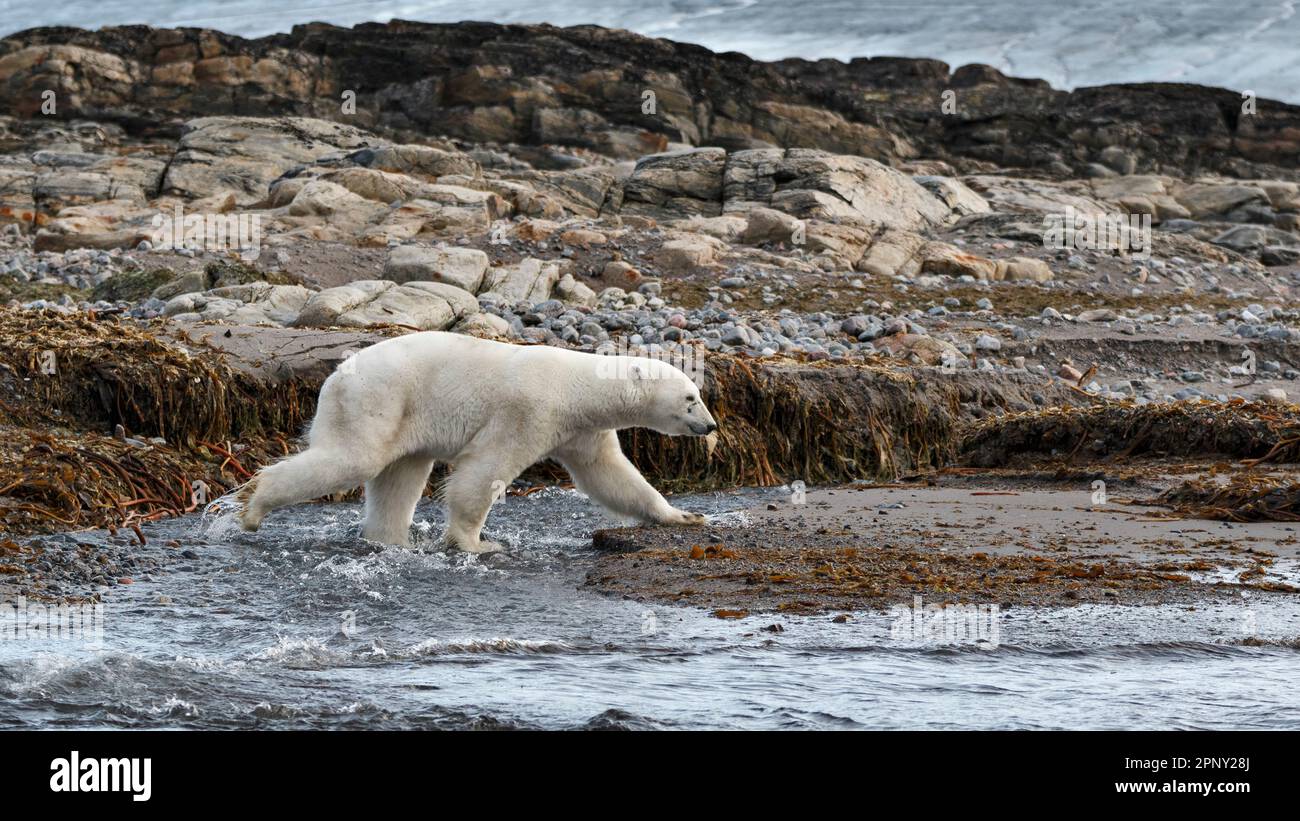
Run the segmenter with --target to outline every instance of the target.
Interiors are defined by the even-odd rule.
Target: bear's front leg
[[[646,480],[622,452],[615,431],[607,430],[580,434],[552,453],[566,468],[580,491],[615,514],[631,517],[645,523],[699,526],[706,523],[704,515],[676,509]]]

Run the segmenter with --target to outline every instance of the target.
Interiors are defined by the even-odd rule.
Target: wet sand
[[[724,618],[759,612],[812,613],[886,609],[922,596],[927,603],[995,603],[1004,606],[1066,606],[1086,602],[1140,605],[1186,602],[1250,593],[1294,598],[1300,591],[1295,570],[1300,561],[1300,525],[1273,522],[1244,524],[1177,518],[1159,508],[1123,504],[1111,497],[1106,505],[1094,505],[1091,489],[991,489],[987,487],[934,487],[918,484],[809,490],[803,503],[773,503],[715,520],[702,529],[643,527],[597,531],[592,542],[603,554],[586,581],[587,586],[614,596],[706,607]]]

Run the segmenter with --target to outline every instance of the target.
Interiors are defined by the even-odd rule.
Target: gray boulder
[[[416,245],[403,245],[392,249],[384,269],[384,278],[400,284],[415,281],[443,282],[462,289],[470,293],[477,293],[482,283],[490,261],[485,253],[478,249],[454,247],[428,247]]]
[[[384,324],[398,324],[422,330],[444,330],[480,309],[477,300],[465,290],[440,282],[411,282],[399,285],[385,280],[360,280],[340,287],[327,289],[311,296],[292,324],[299,327],[328,327],[335,326],[361,328]]]

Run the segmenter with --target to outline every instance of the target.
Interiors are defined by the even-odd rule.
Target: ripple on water
[[[397,653],[397,658],[417,658],[432,656],[487,653],[492,654],[512,653],[529,654],[573,652],[575,648],[566,642],[495,637],[486,639],[468,639],[449,640],[429,639],[411,646]]]

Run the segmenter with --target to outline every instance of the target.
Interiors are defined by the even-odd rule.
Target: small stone
[[[1118,319],[1118,315],[1114,310],[1102,308],[1083,311],[1076,316],[1078,322],[1091,322],[1095,323],[1110,322]]]

